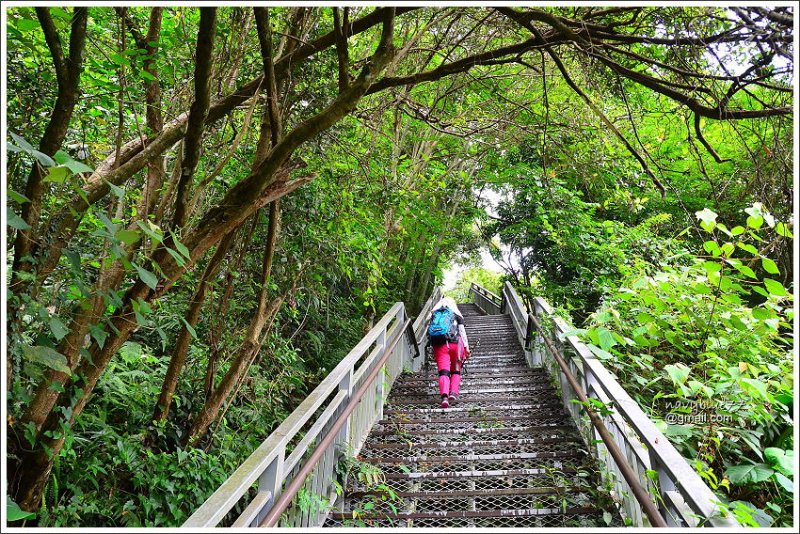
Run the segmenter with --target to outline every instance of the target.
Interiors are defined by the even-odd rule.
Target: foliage
[[[454,298],[456,302],[467,302],[472,300],[470,293],[471,284],[476,284],[498,295],[502,293],[503,275],[495,271],[491,271],[479,266],[475,266],[466,269],[459,274],[459,277],[453,289],[449,291],[445,291],[445,294]]]
[[[687,266],[662,265],[658,273],[630,275],[591,317],[590,327],[582,333],[594,353],[613,370],[626,389],[660,423],[662,429],[706,481],[726,501],[742,524],[767,526],[791,524],[791,512],[794,496],[791,465],[794,452],[792,407],[794,392],[791,324],[793,319],[792,297],[775,278],[780,272],[768,255],[771,240],[792,238],[787,225],[778,221],[758,203],[746,210],[747,223],[729,228],[717,220],[717,214],[708,209],[696,212],[702,228],[709,235],[700,254]]]

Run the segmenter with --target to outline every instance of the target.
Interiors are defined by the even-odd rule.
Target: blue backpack
[[[457,325],[454,312],[450,308],[443,306],[433,312],[432,320],[428,329],[428,335],[432,346],[438,346],[450,342],[457,342]]]

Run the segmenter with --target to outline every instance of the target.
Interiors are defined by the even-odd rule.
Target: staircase
[[[621,526],[621,521],[608,494],[598,490],[599,477],[584,444],[544,370],[528,368],[509,315],[484,315],[474,304],[460,304],[473,354],[464,371],[460,398],[447,409],[439,408],[437,370],[431,357],[419,373],[401,375],[392,387],[382,418],[372,429],[357,459],[362,463],[352,468],[344,491],[329,514],[325,526],[410,527],[594,527]]]

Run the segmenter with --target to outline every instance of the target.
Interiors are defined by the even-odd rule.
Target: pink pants
[[[438,381],[441,395],[458,395],[461,378],[461,370],[463,362],[464,350],[463,342],[459,336],[457,343],[449,343],[442,345],[433,347],[433,354],[436,361],[439,373]]]

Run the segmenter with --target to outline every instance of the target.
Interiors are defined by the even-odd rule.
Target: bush
[[[793,419],[792,296],[774,277],[779,276],[777,265],[765,255],[773,239],[792,238],[786,225],[776,223],[759,204],[749,209],[747,225],[729,229],[716,221],[716,214],[706,209],[697,214],[711,238],[702,245],[706,254],[699,255],[690,266],[664,266],[659,273],[629,277],[590,318],[592,327],[581,333],[593,352],[615,372],[626,389],[652,417],[703,478],[720,495],[741,523],[752,526],[791,525],[793,500]],[[768,229],[761,229],[766,220]]]

